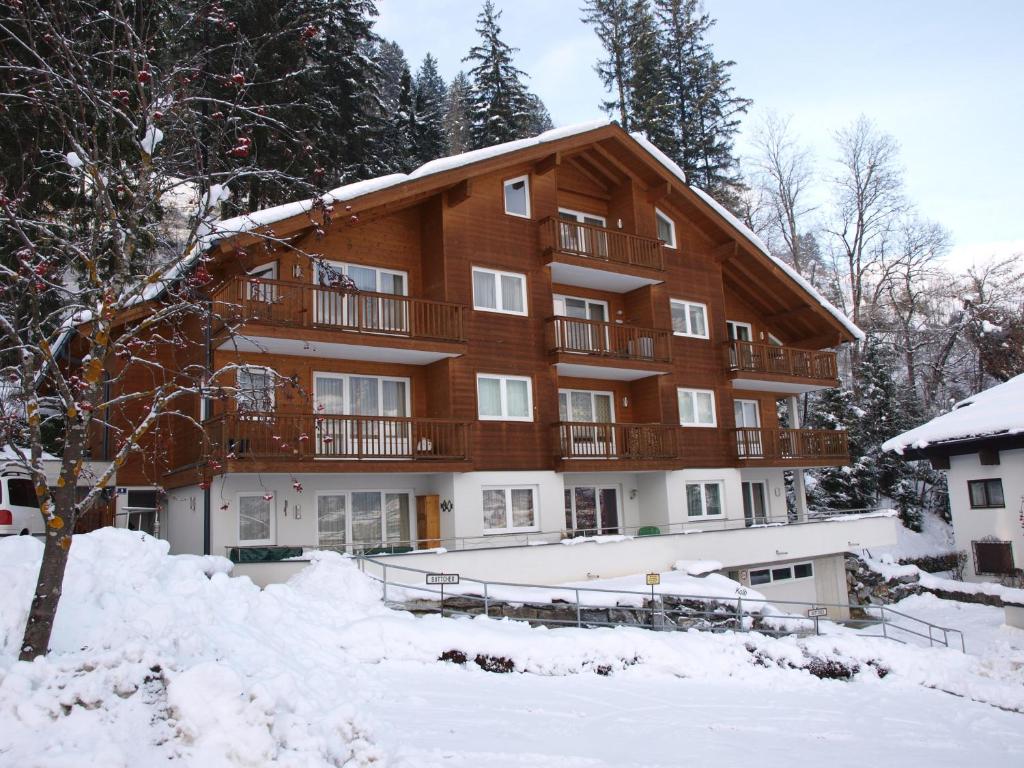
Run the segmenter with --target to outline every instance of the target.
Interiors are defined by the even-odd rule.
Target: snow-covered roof
[[[1024,373],[957,403],[950,412],[943,414],[920,426],[891,439],[883,444],[883,450],[901,454],[908,449],[919,449],[939,443],[1004,435],[1024,434]]]

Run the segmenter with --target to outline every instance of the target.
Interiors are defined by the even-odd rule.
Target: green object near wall
[[[645,536],[660,535],[661,531],[659,527],[655,526],[644,526],[639,528],[637,535],[640,536]]]
[[[276,562],[292,558],[301,557],[303,553],[303,547],[273,546],[265,547],[236,547],[229,550],[228,557],[234,563]]]

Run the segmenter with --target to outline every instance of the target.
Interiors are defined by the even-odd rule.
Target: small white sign
[[[812,608],[807,610],[806,615],[810,618],[814,618],[827,616],[827,608]]]
[[[445,574],[434,573],[430,574],[426,574],[426,585],[454,585],[459,584],[459,574]]]

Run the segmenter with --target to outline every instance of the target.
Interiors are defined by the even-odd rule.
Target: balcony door
[[[738,454],[741,458],[762,457],[764,454],[758,401],[736,399],[734,405],[735,425],[737,429],[737,444]]]
[[[767,524],[768,519],[767,508],[767,497],[766,484],[762,482],[741,482],[745,523],[746,527]]]
[[[560,224],[559,231],[561,250],[571,253],[576,253],[586,256],[607,259],[608,253],[607,234],[592,227],[606,228],[606,219],[598,215],[560,208],[559,213]]]
[[[316,372],[314,376],[314,397],[316,412],[316,456],[330,458],[407,458],[411,455],[409,414],[410,410],[410,388],[409,379],[386,377]]]
[[[334,290],[314,291],[314,323],[341,327],[347,330],[407,335],[409,330],[406,302],[369,294],[389,294],[406,297],[408,289],[408,275],[404,272],[382,268],[333,262],[328,262],[316,271],[314,277],[317,285],[331,286],[337,283],[341,277],[349,277],[357,290],[356,294]]]
[[[600,353],[608,350],[608,330],[606,326],[595,325],[590,322],[572,322],[575,320],[607,323],[609,311],[607,302],[598,300],[559,295],[553,296],[554,312],[557,317],[571,318],[556,325],[557,334],[556,343],[559,348],[578,353]]]
[[[564,389],[559,391],[559,421],[571,423],[562,427],[563,452],[572,457],[595,458],[615,457],[614,416],[613,394],[609,392]]]
[[[619,490],[617,486],[578,486],[565,489],[566,527],[576,535],[606,535],[619,533]]]
[[[749,344],[753,341],[752,324],[735,321],[727,321],[727,327],[728,339],[732,342],[745,342],[745,343],[729,345],[730,365],[733,369],[748,370],[756,370],[753,358],[753,349]]]

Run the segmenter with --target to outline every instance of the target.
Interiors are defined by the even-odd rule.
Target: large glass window
[[[722,499],[722,484],[719,480],[709,482],[687,483],[685,487],[687,503],[687,517],[721,516],[723,512]]]
[[[673,299],[670,300],[673,331],[674,335],[708,339],[709,337],[707,319],[707,307],[701,303]]]
[[[247,366],[237,369],[237,384],[235,398],[239,412],[256,413],[267,413],[274,411],[274,383],[271,371],[267,368],[251,366]]]
[[[971,508],[1001,508],[1005,506],[1005,502],[1002,483],[1001,479],[987,479],[983,480],[973,480],[968,482],[970,501]]]
[[[537,489],[533,486],[510,486],[508,487],[486,487],[482,489],[482,503],[484,532],[488,534],[530,531],[537,529],[536,498]]]
[[[472,269],[473,285],[474,309],[508,314],[527,315],[526,290],[526,278],[524,274],[505,272],[478,267]]]
[[[243,545],[268,544],[273,543],[274,527],[274,498],[267,499],[265,494],[243,494],[238,497],[238,533],[239,543]]]
[[[410,493],[401,492],[377,491],[360,491],[322,493],[317,496],[319,546],[341,548],[358,551],[386,546],[412,546],[413,533],[411,516],[412,508]]]
[[[710,390],[682,389],[677,389],[680,418],[680,424],[684,426],[711,427],[716,426],[714,392]]]
[[[529,377],[510,376],[491,374],[477,374],[478,415],[481,420],[533,421],[531,382]]]
[[[506,214],[526,218],[530,217],[530,207],[529,180],[528,176],[521,176],[503,181],[504,197],[504,209]]]

